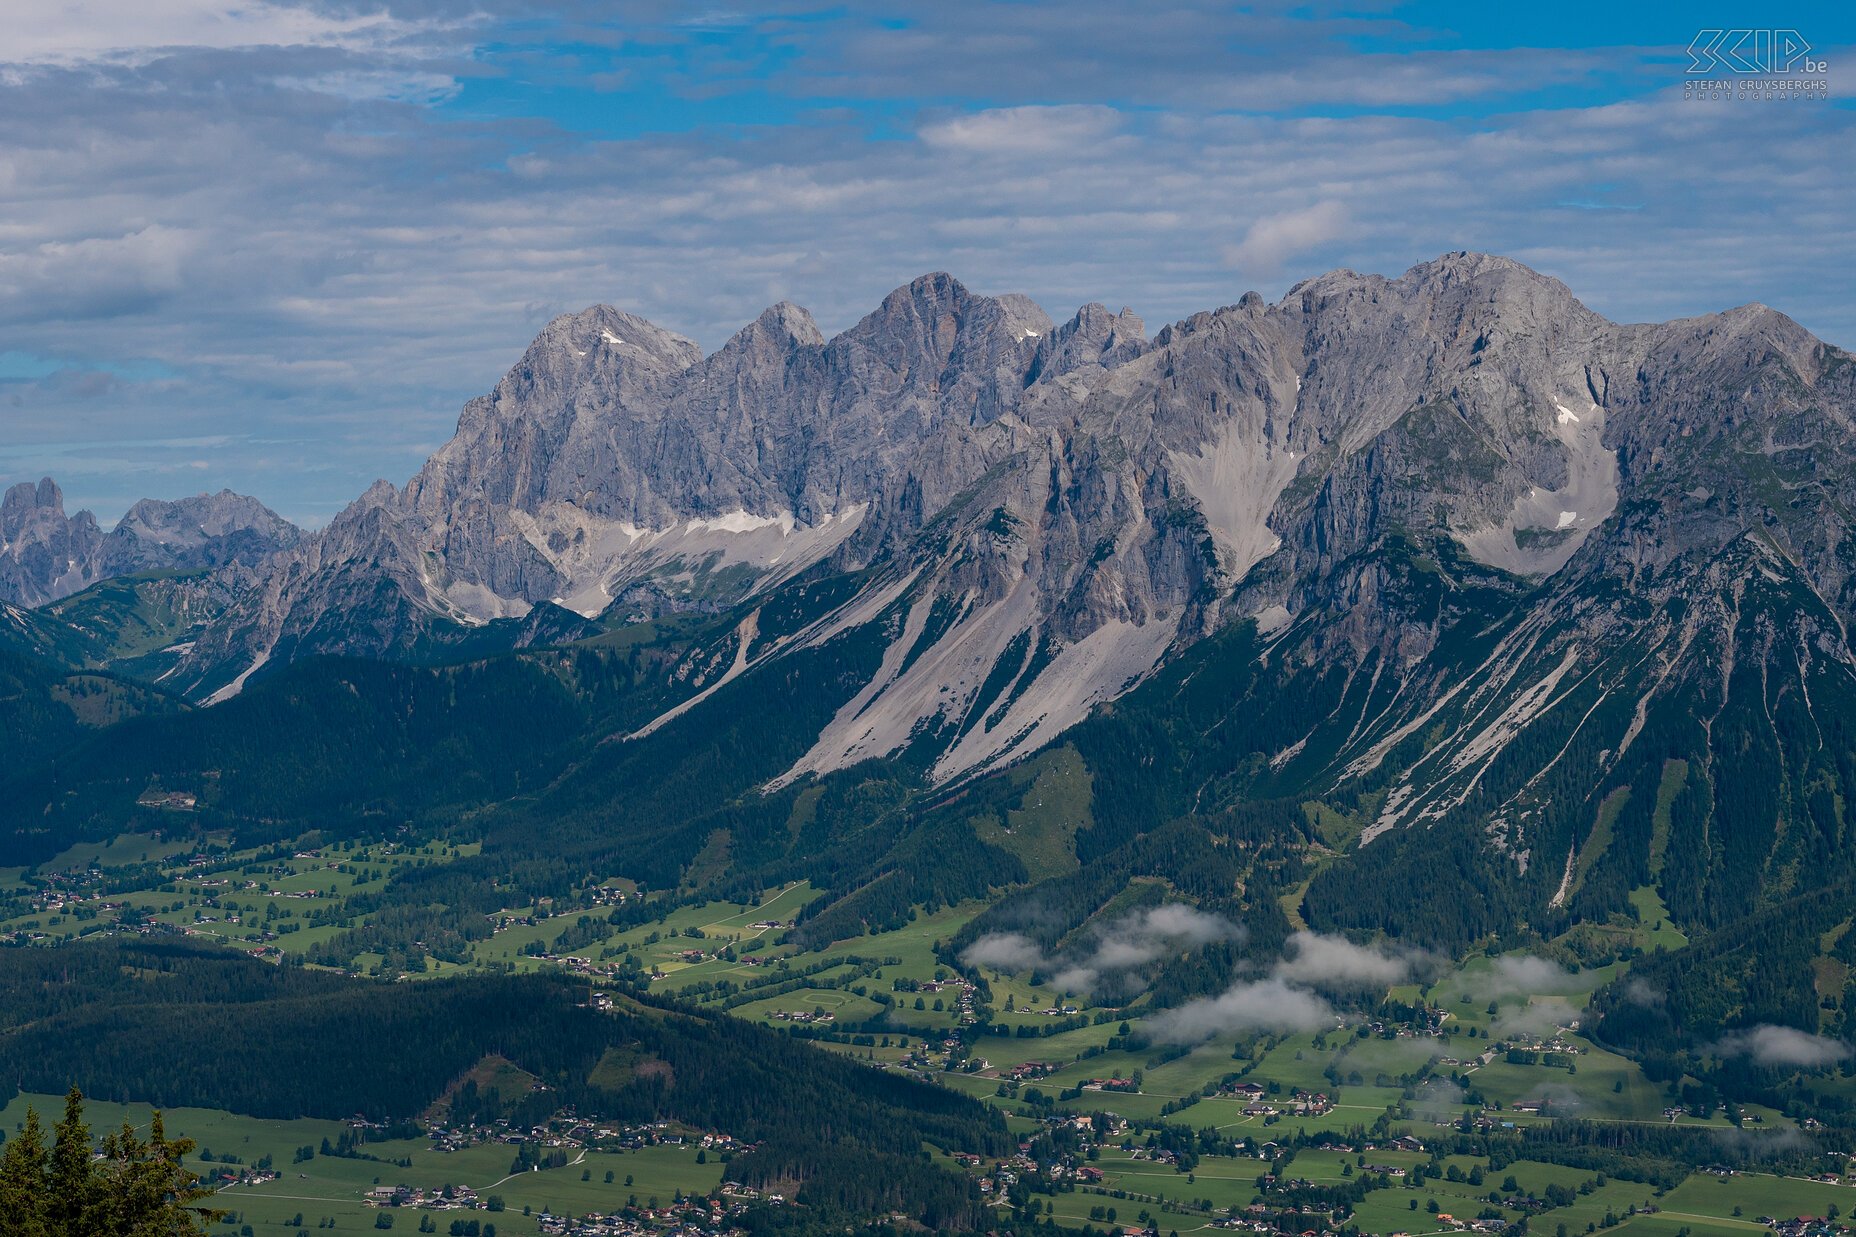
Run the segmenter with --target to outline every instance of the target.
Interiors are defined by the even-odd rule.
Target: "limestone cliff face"
[[[0,599],[30,607],[73,593],[94,580],[94,561],[104,536],[89,511],[66,518],[61,491],[49,477],[35,485],[24,482],[9,489],[0,503]]]
[[[1437,620],[1404,604],[1375,549],[1394,541],[1447,544],[1464,564],[1537,601],[1629,587],[1667,589],[1754,535],[1845,619],[1850,613],[1853,366],[1781,315],[1757,306],[1664,326],[1613,325],[1581,305],[1566,287],[1504,258],[1453,253],[1393,279],[1338,271],[1301,284],[1273,306],[1256,295],[1147,334],[1134,315],[1089,305],[1059,325],[1023,296],[981,297],[940,273],[895,290],[868,318],[829,340],[797,306],[775,305],[715,352],[604,305],[553,321],[493,392],[466,405],[456,434],[402,490],[381,483],[313,539],[271,560],[234,610],[199,640],[178,681],[197,697],[233,690],[258,667],[319,651],[394,656],[434,624],[478,624],[552,602],[589,616],[628,617],[747,604],[804,571],[869,568],[864,594],[789,643],[741,641],[742,670],[860,623],[889,623],[894,654],[789,776],[824,771],[933,736],[939,777],[955,777],[1032,749],[1147,675],[1170,651],[1251,616],[1305,659],[1373,657],[1416,668],[1438,640]]]
[[[90,511],[65,516],[62,492],[49,477],[35,484],[23,483],[10,488],[0,502],[0,601],[31,607],[58,600],[99,581],[140,572],[250,566],[274,552],[296,545],[301,531],[253,499],[225,491],[173,501],[144,500],[134,505],[113,530],[105,534]]]

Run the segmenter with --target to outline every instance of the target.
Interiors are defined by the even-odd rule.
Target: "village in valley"
[[[1730,1135],[1760,1129],[1810,1134],[1810,1118],[1745,1104],[1730,1109],[1658,1084],[1584,1033],[1582,1005],[1625,964],[1556,969],[1554,990],[1497,991],[1484,981],[1499,960],[1478,957],[1421,985],[1390,990],[1377,1014],[1320,1028],[1170,1045],[1145,1035],[1148,1006],[1105,1002],[1037,975],[959,964],[944,946],[981,907],[978,903],[915,914],[906,926],[817,948],[802,948],[793,929],[816,892],[801,882],[766,890],[749,902],[710,902],[614,880],[572,896],[507,907],[443,950],[330,952],[366,937],[370,891],[410,868],[451,863],[472,848],[408,835],[390,842],[280,845],[254,851],[129,836],[0,877],[0,938],[31,945],[113,933],[194,937],[230,945],[277,965],[324,967],[407,982],[474,969],[565,972],[587,983],[586,1004],[610,1010],[631,990],[672,996],[798,1037],[876,1068],[930,1080],[996,1105],[1018,1136],[1017,1154],[998,1160],[938,1153],[1000,1212],[1080,1231],[1437,1234],[1449,1232],[1741,1237],[1760,1229],[1793,1237],[1837,1231],[1856,1201],[1848,1160],[1825,1151],[1807,1172],[1776,1176],[1747,1161],[1669,1181],[1633,1180],[1526,1152],[1528,1133],[1570,1117]],[[746,1148],[727,1131],[616,1124],[560,1111],[517,1126],[501,1115],[456,1118],[441,1102],[412,1131],[314,1122],[259,1122],[222,1113],[176,1114],[177,1126],[201,1142],[197,1165],[253,1233],[313,1227],[318,1217],[425,1233],[726,1235],[748,1208],[791,1205],[786,1193],[729,1181],[728,1164]],[[1646,943],[1669,931],[1651,909],[1638,932]],[[513,1063],[496,1083],[521,1089]]]

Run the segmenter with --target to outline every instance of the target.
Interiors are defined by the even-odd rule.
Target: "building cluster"
[[[465,1186],[448,1186],[430,1190],[402,1185],[380,1185],[367,1190],[364,1200],[368,1206],[378,1208],[415,1208],[427,1210],[474,1210],[483,1205],[476,1192]]]
[[[1332,1111],[1334,1104],[1329,1094],[1296,1088],[1287,1098],[1273,1097],[1266,1087],[1251,1081],[1244,1081],[1228,1085],[1222,1092],[1244,1102],[1243,1114],[1248,1117],[1272,1117],[1284,1115],[1320,1116]]]
[[[632,1207],[616,1213],[591,1213],[578,1217],[556,1216],[544,1213],[536,1218],[539,1231],[549,1237],[684,1237],[728,1237],[744,1232],[735,1222],[748,1205],[743,1196],[692,1200],[666,1207]],[[779,1201],[777,1196],[769,1196],[770,1201]]]
[[[249,1168],[239,1165],[225,1165],[202,1171],[202,1180],[208,1184],[223,1189],[238,1186],[257,1186],[279,1179],[280,1174],[271,1168]]]
[[[716,1154],[752,1150],[752,1146],[726,1133],[694,1131],[675,1123],[663,1121],[631,1124],[585,1120],[564,1112],[533,1126],[515,1126],[506,1118],[456,1127],[433,1125],[426,1130],[435,1151],[451,1152],[490,1142],[545,1151],[611,1151],[636,1150],[651,1146],[693,1146]]]
[[[1838,1234],[1847,1234],[1852,1231],[1851,1227],[1826,1217],[1804,1216],[1781,1220],[1766,1216],[1761,1216],[1758,1223],[1766,1225],[1779,1237],[1833,1237]]]
[[[1112,1077],[1106,1078],[1093,1078],[1081,1083],[1083,1091],[1093,1091],[1123,1093],[1139,1093],[1141,1084],[1131,1078]]]

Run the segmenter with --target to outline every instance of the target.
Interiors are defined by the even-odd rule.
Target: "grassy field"
[[[11,936],[48,942],[68,941],[106,929],[129,913],[197,937],[243,947],[270,946],[284,953],[307,954],[342,930],[366,922],[366,915],[348,912],[348,901],[412,866],[450,862],[476,852],[475,844],[451,846],[433,842],[417,846],[386,843],[344,845],[264,859],[255,851],[231,852],[125,835],[106,844],[78,845],[36,870],[42,874],[63,874],[49,887],[63,906],[35,906],[23,871],[0,885],[0,938]],[[103,892],[127,873],[147,872],[143,887]]]
[[[1846,1214],[1856,1208],[1856,1187],[1743,1172],[1726,1178],[1696,1173],[1660,1201],[1665,1213],[1720,1222],[1769,1216],[1779,1219],[1825,1215],[1833,1207]],[[1732,1212],[1738,1206],[1743,1214],[1737,1218]]]

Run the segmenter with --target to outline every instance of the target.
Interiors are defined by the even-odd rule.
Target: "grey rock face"
[[[255,500],[226,491],[173,501],[144,500],[134,505],[114,529],[105,535],[88,510],[66,517],[61,491],[49,477],[34,485],[22,483],[8,490],[0,507],[0,600],[31,607],[60,599],[101,580],[149,571],[239,567],[249,568],[271,553],[295,546],[302,532]]]
[[[143,500],[133,505],[106,538],[101,559],[106,577],[152,570],[216,568],[233,564],[251,566],[278,550],[293,548],[302,538],[302,531],[253,498],[223,490],[213,495],[204,494],[172,501]]]
[[[1772,498],[1807,465],[1848,477],[1856,402],[1850,360],[1763,306],[1653,327],[1612,325],[1580,304],[1565,286],[1505,259],[1463,252],[1423,264],[1396,279],[1337,271],[1299,285],[1274,306],[1253,295],[1146,335],[1139,318],[1091,304],[1059,326],[1023,296],[983,297],[938,273],[896,290],[866,319],[828,341],[799,307],[776,305],[707,358],[690,342],[604,305],[553,321],[492,393],[466,405],[456,435],[402,491],[381,484],[314,538],[267,563],[257,588],[197,645],[185,673],[196,696],[225,691],[265,662],[326,650],[392,655],[437,621],[479,623],[552,601],[588,616],[731,607],[817,564],[874,570],[868,590],[806,639],[881,620],[895,627],[895,655],[790,775],[829,769],[936,734],[946,741],[937,775],[950,778],[1031,749],[1147,674],[1166,652],[1238,618],[1277,628],[1307,613],[1351,609],[1307,655],[1366,651],[1416,665],[1437,637],[1427,624],[1380,603],[1386,584],[1360,556],[1390,538],[1443,542],[1524,589],[1600,578],[1627,584],[1764,527],[1840,615],[1851,614],[1850,496],[1775,513]]]
[[[66,518],[62,493],[50,477],[36,484],[22,483],[9,488],[0,502],[0,599],[30,608],[78,590],[94,580],[94,561],[103,536],[89,511]]]

